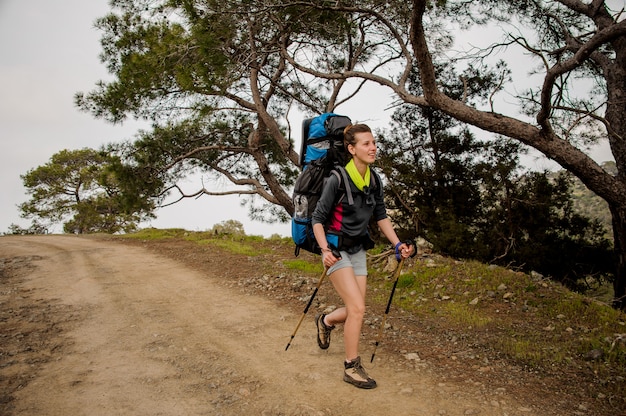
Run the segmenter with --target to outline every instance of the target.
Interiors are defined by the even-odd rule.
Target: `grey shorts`
[[[341,259],[328,269],[327,274],[330,275],[335,271],[341,269],[341,268],[352,267],[354,271],[355,276],[367,276],[366,251],[363,249],[353,254],[349,254],[345,251],[341,251],[340,253],[342,257]]]

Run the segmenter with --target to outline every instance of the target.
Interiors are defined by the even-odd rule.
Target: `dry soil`
[[[378,381],[378,389],[362,391],[342,381],[343,348],[340,330],[335,333],[329,350],[321,351],[315,341],[314,311],[307,315],[287,352],[285,347],[302,313],[277,300],[242,289],[242,284],[225,283],[238,266],[253,272],[255,261],[222,253],[206,254],[202,269],[188,267],[182,257],[177,260],[135,244],[72,236],[8,236],[0,238],[2,332],[0,336],[0,415],[282,415],[446,415],[517,416],[573,414],[569,411],[561,413],[548,405],[550,398],[533,396],[533,385],[521,394],[518,386],[490,385],[468,378],[450,380],[438,373],[438,367],[407,350],[396,354],[379,347],[375,362],[370,364],[371,343],[363,342],[363,360],[370,374]]]

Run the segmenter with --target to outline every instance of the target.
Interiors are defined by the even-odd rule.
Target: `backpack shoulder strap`
[[[383,194],[383,189],[382,182],[378,173],[373,169],[370,170],[371,174],[372,178],[373,178],[372,189],[377,189],[380,196],[384,195]]]
[[[353,205],[354,201],[352,193],[350,190],[350,184],[346,170],[342,166],[338,165],[332,171],[333,174],[338,177],[340,184],[343,179],[345,191],[346,196],[347,195],[349,205]]]

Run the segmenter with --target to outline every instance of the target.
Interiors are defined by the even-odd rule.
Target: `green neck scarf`
[[[345,168],[351,179],[358,189],[362,191],[365,186],[369,187],[370,183],[370,179],[371,175],[369,165],[363,178],[357,169],[353,159],[351,159],[348,163]]]

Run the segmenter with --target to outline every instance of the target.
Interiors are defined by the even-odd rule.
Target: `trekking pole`
[[[297,324],[285,349],[285,351],[288,349],[297,332],[313,301],[325,277],[327,272],[327,268],[325,266],[318,283],[311,296]]]
[[[321,275],[319,281],[310,298],[295,329],[294,330],[288,343],[284,351],[288,350],[288,349],[297,332],[313,301],[327,273],[328,268],[324,266],[324,270]],[[341,256],[339,250],[333,246],[330,246],[332,253],[337,259],[341,259]]]
[[[372,354],[370,362],[372,363],[374,359],[378,345],[379,345],[390,308],[399,277],[404,262],[404,258],[402,257],[399,262],[394,272],[393,277],[394,279],[392,289],[387,304],[386,308],[375,345],[374,350]]]

